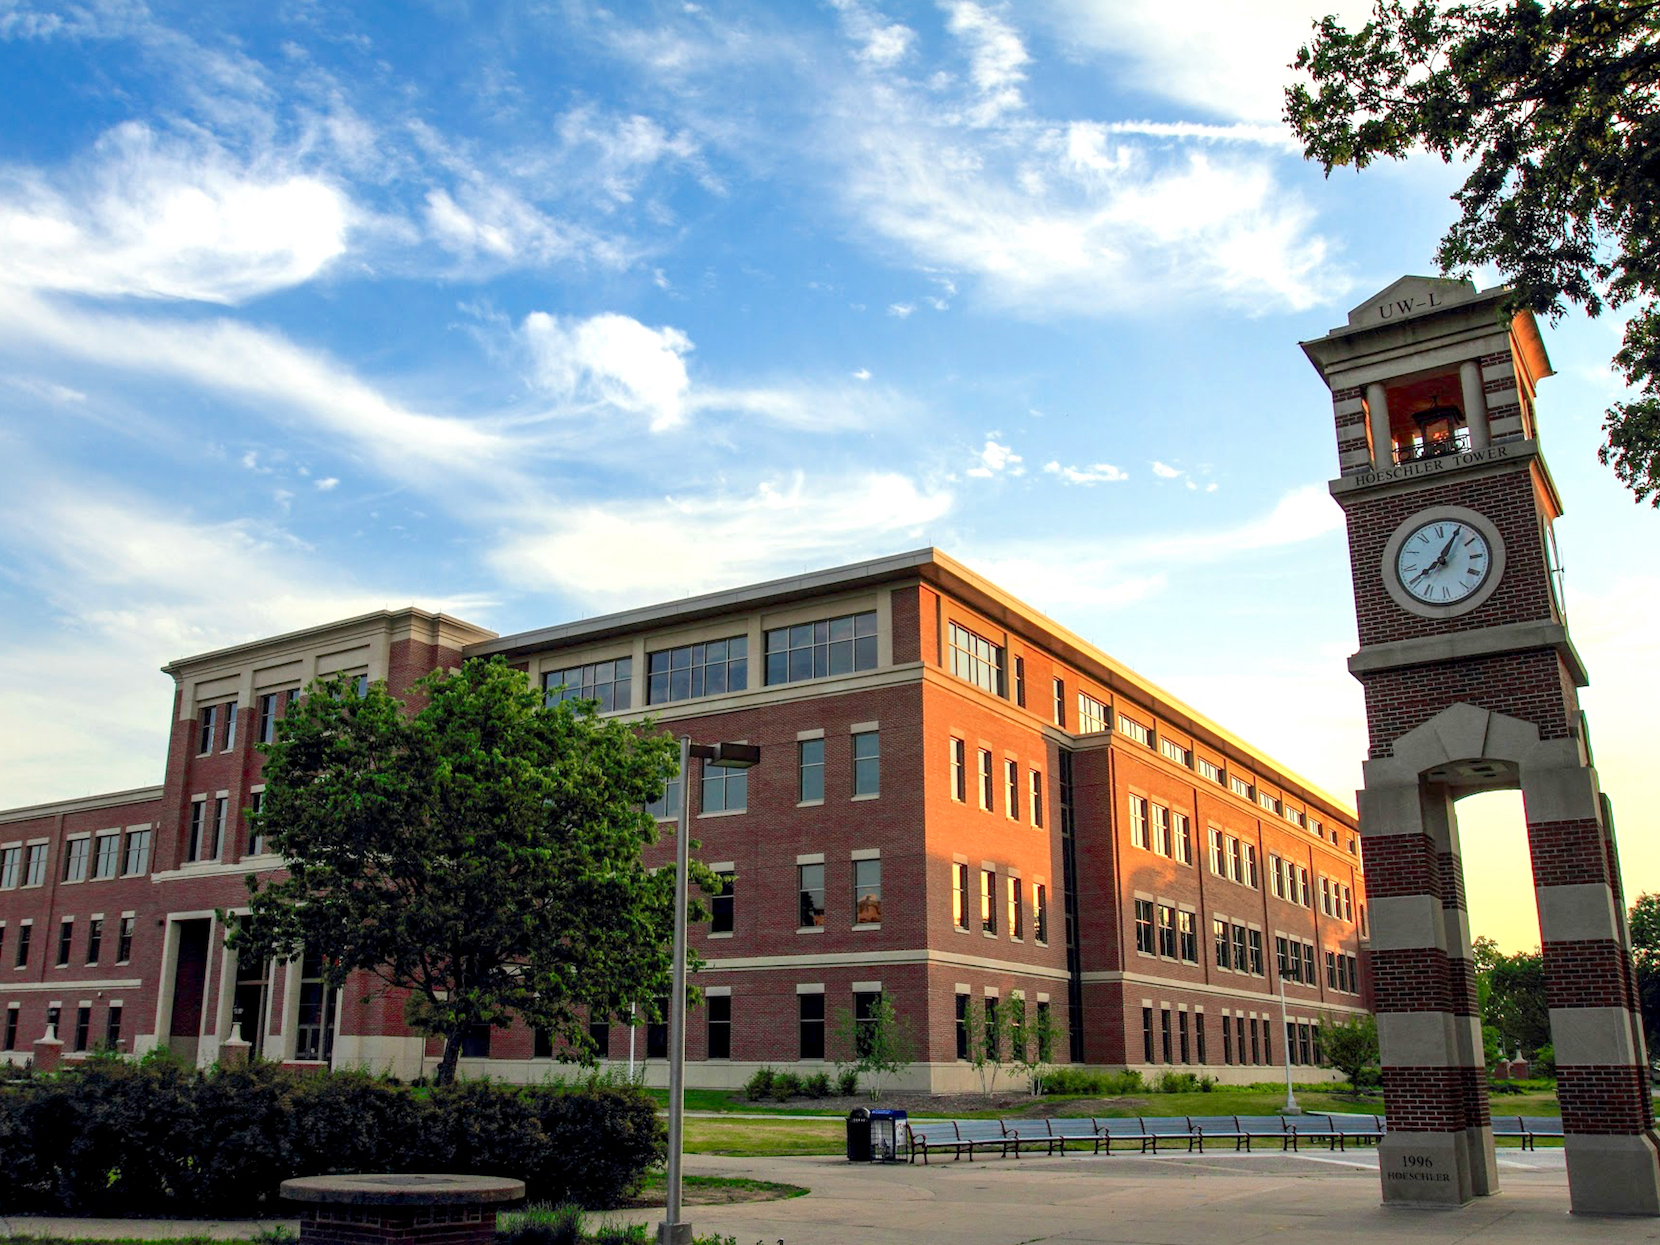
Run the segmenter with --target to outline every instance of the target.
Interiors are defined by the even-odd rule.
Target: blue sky
[[[964,560],[1332,790],[1353,791],[1364,746],[1360,696],[1342,663],[1356,642],[1340,513],[1324,491],[1336,460],[1327,393],[1297,348],[1403,272],[1427,272],[1458,175],[1429,159],[1323,179],[1276,121],[1285,68],[1319,4],[926,3],[638,4],[31,3],[0,0],[0,446],[8,469],[0,506],[0,805],[157,781],[169,708],[168,658],[393,603],[443,608],[504,632],[934,543]],[[1593,456],[1620,325],[1609,318],[1546,330],[1558,375],[1540,393],[1547,452],[1570,511],[1560,530],[1599,761],[1620,816],[1629,889],[1660,886],[1660,815],[1638,806],[1657,682],[1652,547],[1660,519],[1631,503]],[[1518,947],[1537,941],[1515,799],[1466,806],[1475,925]]]

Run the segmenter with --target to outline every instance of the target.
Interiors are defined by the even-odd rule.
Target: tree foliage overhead
[[[1641,1011],[1650,1050],[1660,1057],[1660,894],[1646,893],[1639,896],[1629,912],[1629,932]]]
[[[1351,1093],[1358,1094],[1367,1075],[1377,1067],[1379,1059],[1379,1042],[1375,1018],[1368,1013],[1357,1013],[1340,1020],[1328,1016],[1321,1025],[1321,1046],[1327,1062],[1347,1077]]]
[[[1614,363],[1638,396],[1606,411],[1601,459],[1637,497],[1660,507],[1660,79],[1660,0],[1572,0],[1548,5],[1537,0],[1378,0],[1372,19],[1352,34],[1328,15],[1292,63],[1313,81],[1287,89],[1285,117],[1306,151],[1328,174],[1339,165],[1363,169],[1379,157],[1403,158],[1419,147],[1471,169],[1455,199],[1463,213],[1440,242],[1436,258],[1444,274],[1491,263],[1515,290],[1506,312],[1526,309],[1556,319],[1575,303],[1595,317],[1606,307],[1631,307],[1629,324]]]
[[[468,660],[457,673],[438,672],[417,683],[414,713],[377,683],[360,696],[344,677],[318,682],[289,713],[266,752],[264,805],[254,824],[286,862],[286,877],[249,880],[252,912],[233,929],[232,944],[243,955],[322,953],[331,986],[359,969],[410,993],[405,1013],[413,1028],[446,1041],[437,1079],[452,1080],[463,1034],[474,1024],[506,1025],[514,1014],[550,1034],[557,1046],[582,1059],[590,1053],[588,1017],[621,1019],[630,1004],[669,992],[674,871],[648,872],[641,853],[657,832],[643,805],[660,796],[678,761],[674,742],[644,725],[597,719],[587,701],[544,706],[523,675],[500,661]]]

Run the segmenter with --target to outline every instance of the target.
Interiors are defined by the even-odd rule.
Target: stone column
[[[1469,994],[1473,986],[1449,801],[1444,790],[1426,791],[1416,776],[1402,782],[1397,762],[1385,759],[1367,762],[1367,787],[1358,793],[1367,894],[1371,918],[1371,970],[1389,1129],[1380,1146],[1380,1172],[1384,1204],[1459,1206],[1497,1189],[1484,1094],[1476,1092],[1481,1044]],[[1457,931],[1449,948],[1449,927]]]
[[[1575,1213],[1660,1215],[1660,1138],[1656,1134],[1641,1027],[1612,834],[1594,770],[1584,762],[1575,740],[1542,743],[1521,774],[1539,916],[1552,1039],[1556,1054],[1572,1209]]]
[[[58,1066],[61,1059],[63,1042],[57,1036],[56,1027],[49,1025],[44,1036],[33,1043],[33,1058],[34,1068],[39,1072],[50,1072]]]
[[[1366,387],[1366,401],[1369,414],[1369,424],[1372,448],[1372,458],[1374,469],[1383,469],[1393,465],[1393,445],[1390,433],[1390,422],[1385,387],[1380,383],[1372,383]]]
[[[1475,450],[1486,449],[1491,443],[1490,432],[1481,366],[1477,361],[1471,360],[1460,364],[1460,376],[1465,418],[1470,432],[1471,448]]]

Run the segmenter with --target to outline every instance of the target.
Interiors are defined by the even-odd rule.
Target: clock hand
[[[1447,556],[1457,540],[1462,530],[1460,525],[1454,531],[1432,566],[1443,566],[1446,562]]]

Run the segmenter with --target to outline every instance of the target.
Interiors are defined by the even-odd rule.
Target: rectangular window
[[[122,1016],[123,1009],[121,1005],[113,1004],[108,1009],[107,1015],[105,1043],[112,1050],[118,1048],[121,1040]]]
[[[1170,815],[1175,859],[1181,863],[1191,865],[1193,861],[1193,846],[1190,819],[1183,813],[1172,811]]]
[[[710,900],[711,920],[710,933],[731,933],[734,929],[734,874],[729,871],[721,871],[715,875],[719,882],[719,888]]]
[[[1175,918],[1177,913],[1171,905],[1159,904],[1157,908],[1157,939],[1158,955],[1173,959],[1177,957],[1177,944]]]
[[[1187,749],[1178,743],[1168,738],[1161,738],[1159,746],[1162,754],[1167,758],[1185,767],[1190,764],[1191,754]]]
[[[18,932],[18,943],[14,963],[14,967],[25,967],[28,962],[32,933],[32,924],[20,924]]]
[[[1253,1065],[1262,1063],[1259,1040],[1258,1021],[1254,1016],[1250,1022],[1250,1039]]]
[[[1310,1026],[1305,1022],[1298,1022],[1297,1027],[1298,1050],[1300,1057],[1299,1062],[1305,1065],[1313,1064],[1310,1035]]]
[[[90,965],[96,965],[100,957],[104,920],[100,918],[91,918],[89,922],[85,964]]]
[[[646,1026],[646,1058],[666,1058],[668,1053],[669,1024],[667,1020],[669,1001],[666,996],[658,999],[655,1005],[655,1015],[661,1019],[654,1018],[648,1019]]]
[[[1017,655],[1013,660],[1015,704],[1020,707],[1026,707],[1025,670],[1025,662],[1023,657]]]
[[[48,844],[34,844],[27,847],[24,887],[38,887],[45,885],[48,856]]]
[[[1265,792],[1259,792],[1257,798],[1258,805],[1270,812],[1279,812],[1280,803],[1277,798]]]
[[[984,1031],[986,1053],[994,1059],[1000,1058],[1002,1045],[1000,1031],[997,1021],[999,1006],[999,999],[995,997],[986,997],[984,1001],[985,1025]]]
[[[1039,771],[1033,770],[1030,773],[1030,802],[1031,822],[1034,827],[1042,829],[1044,823],[1044,795],[1043,776]]]
[[[953,622],[948,627],[951,673],[995,695],[1004,695],[1003,674],[1004,649],[987,639]]]
[[[950,741],[950,769],[952,798],[959,802],[966,802],[966,747],[963,740],[953,737]]]
[[[1130,841],[1132,846],[1144,849],[1148,847],[1148,801],[1143,797],[1132,794],[1128,798]]]
[[[1152,837],[1152,849],[1158,854],[1169,857],[1173,855],[1170,833],[1169,810],[1160,805],[1154,804],[1151,807]]]
[[[1305,816],[1303,812],[1292,808],[1288,806],[1282,806],[1282,816],[1289,822],[1300,827],[1305,826]]]
[[[257,734],[257,742],[262,743],[274,742],[279,693],[267,693],[259,696],[257,703],[258,711]]]
[[[1108,730],[1110,718],[1107,706],[1093,697],[1081,691],[1077,695],[1078,705],[1078,733],[1100,733]]]
[[[825,1056],[825,997],[822,992],[812,993],[798,993],[798,1057],[803,1060],[822,1060]]]
[[[1221,1031],[1223,1046],[1224,1063],[1231,1065],[1234,1061],[1233,1053],[1232,1030],[1229,1018],[1225,1013],[1222,1017]]]
[[[1276,897],[1283,898],[1284,884],[1282,859],[1276,854],[1270,853],[1268,859],[1268,870],[1271,893]]]
[[[86,880],[90,857],[91,841],[89,837],[66,840],[65,849],[63,881],[68,882],[80,882]]]
[[[823,864],[803,864],[798,866],[799,928],[815,928],[824,926],[825,908],[825,873]]]
[[[117,875],[120,857],[120,836],[119,831],[97,835],[94,840],[93,876],[97,879],[113,878]]]
[[[1249,963],[1247,930],[1243,925],[1235,924],[1232,926],[1233,946],[1233,967],[1236,972],[1249,972]]]
[[[745,690],[747,686],[747,636],[732,637],[652,652],[647,655],[647,704],[663,704]]]
[[[21,846],[12,846],[0,851],[0,889],[11,889],[20,885],[23,853]]]
[[[1132,740],[1145,746],[1151,746],[1151,734],[1148,728],[1120,713],[1118,717],[1118,727],[1120,732]]]
[[[1183,910],[1177,913],[1179,941],[1179,957],[1183,962],[1198,964],[1197,939],[1197,916],[1194,912]]]
[[[991,751],[981,748],[977,754],[979,799],[981,808],[986,811],[992,811],[994,804],[994,792]]]
[[[968,994],[959,993],[955,995],[955,1040],[956,1059],[966,1061],[969,1057],[968,1011],[969,999]]]
[[[1264,947],[1262,931],[1253,929],[1248,931],[1250,958],[1250,970],[1253,975],[1261,976],[1265,974]]]
[[[853,907],[855,924],[879,924],[882,920],[881,859],[865,859],[853,861],[854,886]]]
[[[1154,929],[1154,904],[1149,900],[1135,899],[1134,904],[1136,949],[1139,953],[1156,954],[1156,947]]]
[[[1276,951],[1276,960],[1278,972],[1282,979],[1290,979],[1290,971],[1288,959],[1288,940],[1283,936],[1276,935],[1275,941]]]
[[[1229,879],[1237,882],[1243,879],[1242,866],[1240,848],[1240,840],[1234,836],[1226,836],[1226,875]]]
[[[798,741],[798,801],[803,802],[822,802],[824,795],[824,775],[825,769],[824,740],[820,738]]]
[[[1228,781],[1230,789],[1233,793],[1247,799],[1252,798],[1252,789],[1249,782],[1237,776],[1230,775]]]
[[[238,705],[237,701],[231,701],[225,706],[226,712],[226,726],[223,748],[227,751],[235,749],[238,715]]]
[[[118,936],[117,963],[125,963],[130,962],[136,921],[134,916],[124,915],[120,920]]]
[[[1190,1047],[1189,1013],[1185,1011],[1178,1011],[1177,1015],[1180,1063],[1187,1064],[1191,1062]]]
[[[1066,717],[1065,713],[1066,697],[1064,680],[1060,678],[1053,678],[1052,683],[1054,720],[1056,725],[1064,728],[1066,724]]]
[[[732,1001],[730,996],[711,995],[706,998],[707,1059],[727,1059],[731,1058]]]
[[[1161,1051],[1164,1063],[1168,1064],[1172,1062],[1172,1042],[1171,1013],[1169,1008],[1161,1008]]]
[[[1195,763],[1195,769],[1203,777],[1220,785],[1222,781],[1222,774],[1220,768],[1213,763],[1202,758],[1196,758]]]
[[[1302,906],[1311,907],[1311,892],[1309,874],[1306,868],[1297,866],[1298,897],[1297,902]]]
[[[876,731],[854,733],[852,737],[853,769],[853,795],[858,796],[874,796],[880,793],[880,737]]]
[[[217,732],[217,706],[209,706],[202,710],[199,719],[198,754],[204,754],[211,752]]]
[[[1310,984],[1315,984],[1317,980],[1315,973],[1315,949],[1312,944],[1304,944],[1302,949],[1303,953],[1304,981]]]
[[[203,838],[206,816],[205,798],[191,801],[190,823],[186,848],[186,861],[194,861],[203,859]]]
[[[1349,989],[1353,993],[1359,993],[1358,968],[1357,956],[1347,956]]]
[[[645,806],[645,812],[660,820],[677,819],[681,811],[682,797],[682,787],[677,758],[676,763],[676,772],[665,783],[663,794],[659,799],[648,802]]]
[[[1205,1017],[1203,1012],[1194,1012],[1194,1026],[1197,1049],[1197,1060],[1200,1065],[1208,1064],[1206,1044],[1206,1038]]]
[[[1151,1007],[1142,1007],[1144,1053],[1144,1062],[1150,1064],[1154,1062],[1154,1041],[1152,1011]]]
[[[544,703],[550,706],[568,700],[594,701],[599,712],[630,709],[632,705],[632,657],[627,657],[543,672]]]
[[[60,930],[57,953],[56,965],[60,967],[67,966],[70,960],[72,945],[74,923],[73,918],[65,918],[60,923]]]
[[[254,856],[265,854],[268,850],[267,837],[263,831],[262,824],[258,819],[263,812],[265,791],[262,789],[251,793],[250,797],[248,826],[249,824],[247,855]]]
[[[223,842],[227,816],[228,798],[219,796],[215,801],[211,858],[215,860],[219,859]]]
[[[91,1007],[83,1005],[77,1008],[73,1050],[84,1053],[88,1048],[90,1037]]]
[[[1011,938],[1024,939],[1024,910],[1023,879],[1011,877],[1007,879],[1009,929]]]
[[[701,802],[701,812],[741,812],[747,809],[747,769],[718,766],[705,762],[703,768]]]
[[[1327,981],[1327,987],[1334,990],[1338,989],[1337,955],[1331,951],[1326,951],[1324,955]]]
[[[877,666],[877,615],[874,611],[768,630],[764,638],[766,685],[775,685],[872,669]]]
[[[1242,859],[1243,871],[1242,880],[1245,885],[1254,889],[1259,888],[1258,864],[1257,849],[1255,845],[1245,842],[1242,846]]]
[[[1213,918],[1213,928],[1215,959],[1216,967],[1225,970],[1230,969],[1231,963],[1229,932],[1229,927],[1226,921],[1220,918]]]
[[[1246,1062],[1245,1021],[1245,1016],[1241,1013],[1235,1016],[1235,1032],[1237,1056],[1237,1061],[1242,1064]]]
[[[1019,819],[1019,766],[1015,760],[1004,760],[1005,812],[1009,819]]]
[[[128,876],[146,873],[149,868],[152,831],[148,829],[130,831],[127,833],[123,867],[123,875]]]
[[[969,897],[968,893],[969,879],[969,865],[960,862],[954,864],[952,869],[953,885],[953,922],[955,928],[965,931],[969,929]]]
[[[1034,940],[1041,945],[1048,945],[1047,896],[1047,888],[1045,884],[1039,883],[1034,886],[1034,905],[1033,918]]]
[[[880,992],[854,992],[854,1025],[855,1053],[861,1057],[869,1054],[873,1048],[876,1023],[876,1009],[881,996]]]
[[[1331,880],[1323,875],[1320,878],[1320,909],[1323,914],[1331,915]]]
[[[1209,866],[1211,873],[1224,877],[1222,847],[1223,837],[1221,831],[1215,827],[1211,827],[1208,832],[1209,838]]]
[[[996,873],[991,870],[982,870],[980,876],[980,911],[982,932],[995,933],[997,928],[996,913]]]

